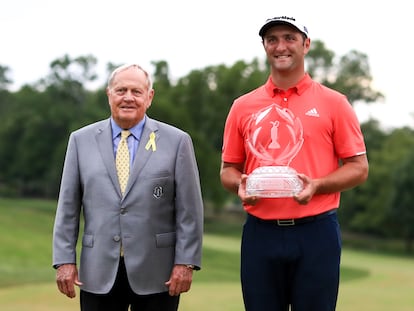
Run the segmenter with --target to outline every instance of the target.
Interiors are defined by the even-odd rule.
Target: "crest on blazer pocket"
[[[155,186],[153,190],[153,196],[158,199],[159,198],[163,195],[164,191],[163,187],[161,186]]]

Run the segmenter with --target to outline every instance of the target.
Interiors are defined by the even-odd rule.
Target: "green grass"
[[[61,311],[78,310],[78,299],[69,299],[59,293],[54,283],[54,271],[51,267],[51,242],[53,222],[56,203],[52,201],[38,200],[12,200],[0,199],[0,311],[18,311],[31,310],[48,311],[57,310]],[[342,275],[337,311],[387,311],[391,310],[412,311],[414,307],[414,262],[412,258],[344,248],[341,267]],[[206,225],[206,233],[204,238],[203,269],[195,273],[191,292],[182,295],[180,311],[239,311],[243,310],[239,278],[239,255],[241,223],[223,223],[208,221]]]
[[[27,284],[34,282],[39,282],[50,281],[54,279],[54,272],[51,268],[51,243],[52,225],[56,203],[52,201],[40,200],[12,200],[0,199],[0,283],[0,287]]]

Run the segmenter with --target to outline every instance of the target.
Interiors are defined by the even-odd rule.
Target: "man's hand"
[[[169,295],[173,296],[177,296],[184,292],[189,291],[192,283],[193,270],[189,268],[185,265],[174,265],[170,278],[165,284],[169,289]]]
[[[83,283],[79,281],[78,276],[78,272],[77,268],[75,264],[63,264],[57,269],[56,274],[56,282],[59,290],[69,298],[73,298],[76,296],[75,285],[80,287]]]
[[[259,198],[260,197],[254,196],[250,196],[246,194],[246,183],[248,175],[244,174],[242,174],[241,177],[241,182],[238,189],[238,195],[242,201],[244,203],[250,205],[254,205],[258,202]]]
[[[303,182],[303,190],[299,193],[292,197],[300,204],[305,205],[309,203],[316,191],[316,187],[312,179],[307,176],[303,174],[297,174],[298,178]]]

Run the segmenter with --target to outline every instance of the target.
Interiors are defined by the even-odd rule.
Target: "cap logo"
[[[295,27],[301,32],[303,33],[308,37],[309,35],[307,27],[301,24],[298,24],[297,20],[293,17],[282,15],[284,16],[278,16],[271,18],[267,19],[265,24],[262,27],[259,32],[259,36],[263,36],[268,29],[274,24],[279,23],[284,23],[289,24]]]
[[[278,17],[274,17],[267,20],[267,21],[276,20],[285,20],[292,21],[296,22],[296,19],[292,17],[284,16],[280,16]]]

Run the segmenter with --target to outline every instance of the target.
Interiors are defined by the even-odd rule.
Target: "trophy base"
[[[276,198],[291,197],[299,193],[303,188],[303,182],[297,177],[297,173],[293,168],[286,166],[263,166],[255,169],[249,176],[246,183],[246,194],[250,196],[255,196],[265,198]]]

